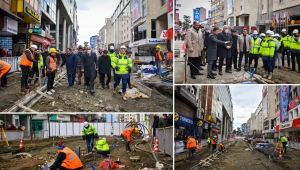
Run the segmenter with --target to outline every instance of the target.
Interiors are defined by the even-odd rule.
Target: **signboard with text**
[[[140,0],[131,0],[131,6],[132,18],[132,22],[134,22],[140,18],[141,16],[142,18],[142,1]]]
[[[177,117],[177,121],[175,118],[175,122],[178,123],[189,126],[195,126],[195,124],[193,118],[189,117],[177,112],[175,112],[175,116],[176,114],[178,118]]]
[[[42,28],[28,28],[28,29],[27,33],[30,34],[41,34],[42,32]]]
[[[194,9],[194,21],[200,21],[200,10],[198,9]]]
[[[289,101],[288,103],[289,97],[289,86],[285,85],[281,85],[283,86],[280,86],[279,95],[280,95],[279,99],[280,103],[279,101],[280,113],[281,111],[280,116],[280,120],[281,122],[285,122],[289,120],[288,109]]]
[[[299,95],[297,96],[290,101],[289,103],[288,110],[290,110],[294,108],[299,105],[300,100],[300,96]]]

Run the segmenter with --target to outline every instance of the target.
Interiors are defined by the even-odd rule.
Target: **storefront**
[[[0,32],[0,46],[2,46],[10,55],[11,57],[13,50],[13,41],[12,36],[18,34],[18,21],[11,18],[7,16],[4,16],[0,14],[0,17],[4,19],[0,21],[0,25],[4,25],[3,26]]]

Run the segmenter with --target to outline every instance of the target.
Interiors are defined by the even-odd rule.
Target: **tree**
[[[182,24],[183,29],[186,30],[190,28],[191,22],[190,18],[192,17],[184,15],[183,17],[184,21]]]
[[[233,131],[233,134],[236,134],[237,132],[235,128]]]
[[[85,42],[84,40],[84,47],[87,47],[89,44],[89,42]]]

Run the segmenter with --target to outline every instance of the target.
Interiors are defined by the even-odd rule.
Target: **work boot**
[[[127,99],[124,92],[123,94],[122,92],[122,99],[125,101],[127,101]],[[130,151],[130,146],[129,149]]]
[[[131,88],[132,90],[132,85],[128,85],[130,90]]]
[[[263,77],[263,78],[267,78],[268,74],[267,70],[266,72],[265,70]]]
[[[270,81],[272,78],[272,74],[274,73],[270,72],[268,78]]]
[[[116,89],[114,87],[112,91],[114,95],[115,93],[116,95]]]
[[[96,93],[95,92],[93,89],[89,91],[92,93]]]
[[[111,88],[109,86],[109,85],[106,85],[107,89]]]
[[[102,89],[105,89],[105,87],[106,86],[102,85]]]
[[[24,92],[25,93],[29,91],[23,87],[22,89],[21,87],[21,92]]]
[[[196,79],[195,75],[194,74],[192,75],[191,76],[192,79]]]
[[[219,71],[219,75],[223,75],[222,71]]]
[[[26,87],[25,85],[25,89],[30,89],[30,90],[34,88],[29,85],[27,85]]]

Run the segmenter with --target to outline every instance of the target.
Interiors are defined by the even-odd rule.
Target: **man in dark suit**
[[[223,25],[223,31],[219,34],[218,35],[218,40],[225,41],[229,41],[229,43],[227,44],[218,44],[218,55],[220,59],[219,60],[219,75],[223,75],[222,70],[222,65],[225,58],[226,60],[226,72],[228,73],[232,73],[231,68],[230,69],[232,62],[231,53],[231,49],[232,43],[233,43],[231,34],[229,32],[229,27],[225,25],[224,27]]]
[[[98,71],[98,66],[96,53],[92,52],[90,48],[91,47],[87,47],[87,53],[84,53],[82,56],[81,67],[81,71],[84,72],[85,82],[87,86],[87,89],[89,89],[91,93],[95,93],[94,88],[94,80],[96,75],[96,71]]]

